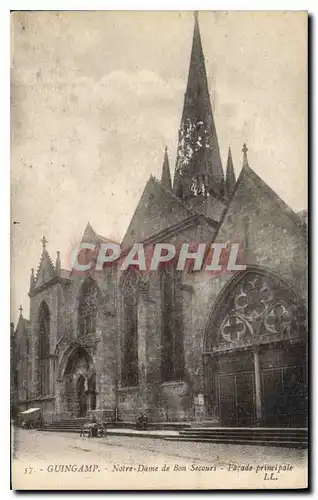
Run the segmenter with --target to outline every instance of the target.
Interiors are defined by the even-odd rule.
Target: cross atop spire
[[[55,269],[48,251],[47,252],[46,246],[48,242],[45,236],[43,235],[41,240],[42,246],[42,252],[35,279],[34,277],[34,273],[35,272],[31,271],[30,284],[30,290],[35,286],[41,285],[45,283],[50,278],[54,277]]]
[[[22,317],[23,309],[22,305],[21,304],[19,308],[20,316],[21,317]]]
[[[246,144],[247,143],[244,143],[242,148],[243,156],[243,167],[246,166],[248,166],[248,161],[247,154],[248,148]]]
[[[46,249],[46,245],[48,242],[45,236],[43,235],[42,239],[41,240],[42,246],[44,251]]]

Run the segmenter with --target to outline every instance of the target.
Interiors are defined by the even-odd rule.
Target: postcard
[[[16,11],[11,14],[11,262],[11,400],[12,490],[177,490],[306,489],[308,433],[307,214],[307,12],[296,11]]]

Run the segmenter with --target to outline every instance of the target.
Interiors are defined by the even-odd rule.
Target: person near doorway
[[[136,429],[139,430],[146,430],[148,425],[148,420],[146,416],[142,413],[141,413],[137,419],[136,424]]]

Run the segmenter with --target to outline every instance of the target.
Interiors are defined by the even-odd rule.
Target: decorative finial
[[[248,167],[249,165],[248,166],[248,161],[247,154],[248,148],[246,144],[247,143],[244,143],[242,148],[243,156],[243,167]]]
[[[61,266],[60,255],[60,251],[57,251],[57,256],[56,261],[55,272],[56,276],[60,276],[61,274]]]
[[[20,313],[20,317],[22,317],[23,308],[21,304],[19,308]]]
[[[43,249],[44,251],[46,247],[46,245],[48,242],[45,237],[44,234],[41,240],[42,245]]]
[[[30,290],[32,290],[35,284],[34,268],[31,269],[30,284]]]

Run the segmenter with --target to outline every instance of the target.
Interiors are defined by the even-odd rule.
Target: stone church
[[[210,274],[203,271],[178,271],[173,263],[157,271],[142,274],[137,267],[120,272],[116,266],[104,267],[100,273],[92,269],[82,274],[61,268],[59,251],[54,263],[49,253],[46,239],[42,237],[42,252],[37,271],[31,273],[29,290],[30,304],[29,320],[24,318],[22,308],[16,328],[11,331],[13,358],[11,381],[14,403],[21,410],[31,407],[42,407],[45,421],[89,416],[93,413],[105,421],[134,422],[142,411],[150,422],[192,422],[223,426],[305,426],[307,419],[307,227],[303,216],[294,212],[253,170],[248,161],[248,148],[244,144],[240,176],[236,180],[230,149],[224,174],[220,155],[217,132],[211,105],[198,20],[195,16],[192,49],[180,128],[175,171],[172,179],[167,149],[164,154],[161,180],[150,176],[121,244],[123,255],[136,242],[150,246],[157,243],[241,242],[247,267],[244,271]],[[109,241],[87,224],[82,240],[99,244]]]

